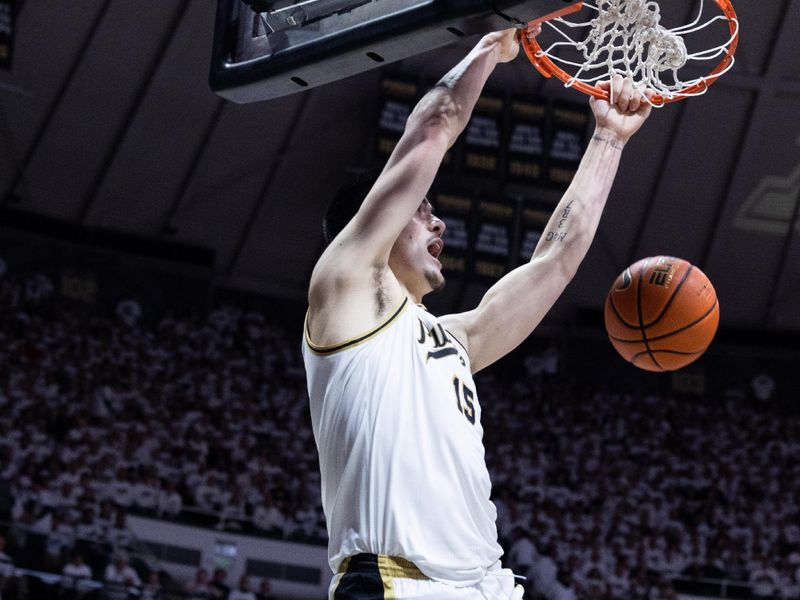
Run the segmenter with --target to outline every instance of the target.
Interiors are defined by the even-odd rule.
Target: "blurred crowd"
[[[52,570],[64,566],[77,539],[124,549],[133,541],[125,520],[132,514],[185,521],[199,525],[312,542],[324,541],[326,534],[320,503],[317,460],[307,407],[304,373],[296,348],[262,313],[223,307],[199,319],[165,317],[155,326],[141,326],[131,302],[121,303],[112,315],[102,316],[60,304],[47,277],[36,276],[36,295],[27,293],[34,285],[3,280],[0,294],[0,390],[0,477],[9,482],[14,501],[10,513],[13,524],[46,538],[43,566]],[[94,577],[101,578],[105,568],[92,564]]]
[[[113,560],[88,568],[95,579],[108,578],[112,566],[140,586],[159,583],[116,561],[133,540],[125,519],[136,514],[313,543],[324,543],[326,532],[320,504],[318,464],[309,418],[299,331],[289,330],[270,314],[226,305],[202,317],[163,317],[155,326],[140,323],[141,311],[128,302],[108,316],[64,307],[54,296],[52,284],[0,281],[0,401],[0,476],[11,484],[11,523],[44,537],[44,557],[50,570],[87,569],[75,556],[76,539],[106,544],[117,552]],[[489,467],[507,563],[525,576],[530,599],[676,598],[672,580],[678,575],[740,581],[755,598],[800,598],[800,419],[777,416],[768,406],[742,396],[689,400],[662,393],[644,394],[579,385],[558,372],[558,357],[551,351],[516,379],[492,372],[477,377]],[[24,548],[11,529],[0,547],[0,568]],[[219,574],[199,573],[187,588],[209,586]],[[257,594],[255,583],[239,581],[227,593]]]
[[[481,382],[487,453],[495,487],[499,527],[510,548],[510,559],[528,576],[531,587],[544,598],[572,597],[564,590],[570,587],[578,598],[670,598],[668,577],[679,574],[747,582],[753,597],[800,598],[800,418],[777,415],[749,397],[736,395],[717,400],[677,398],[668,394],[632,394],[575,386],[545,379],[518,381],[507,387],[489,376]]]

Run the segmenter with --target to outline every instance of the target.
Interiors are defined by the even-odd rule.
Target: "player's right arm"
[[[444,155],[465,127],[486,80],[498,63],[511,61],[519,51],[514,29],[485,35],[468,55],[422,98],[410,115],[404,132],[378,179],[353,219],[330,244],[318,261],[312,274],[309,292],[309,327],[312,339],[320,345],[337,343],[380,323],[386,312],[399,305],[405,293],[388,268],[389,253],[400,233],[418,209],[433,181]]]

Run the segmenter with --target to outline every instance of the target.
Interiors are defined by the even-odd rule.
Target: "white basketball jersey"
[[[313,429],[319,453],[323,506],[328,525],[330,564],[335,573],[344,557],[360,553],[384,554],[408,559],[429,577],[458,586],[473,585],[481,580],[486,570],[501,557],[502,550],[497,541],[496,510],[490,499],[491,486],[485,461],[480,418],[481,413],[466,351],[443,327],[436,318],[406,299],[386,322],[363,335],[333,347],[316,346],[306,332],[303,352],[307,375]]]

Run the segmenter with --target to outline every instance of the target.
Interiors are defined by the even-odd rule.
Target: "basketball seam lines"
[[[632,362],[637,358],[645,354],[657,353],[670,354],[685,355],[689,355],[702,354],[707,350],[708,346],[707,346],[701,350],[693,352],[687,352],[672,350],[656,350],[652,351],[648,350],[639,352],[633,355],[630,362]]]
[[[639,330],[641,328],[636,325],[628,323],[622,316],[619,312],[615,304],[614,296],[612,295],[610,298],[611,302],[610,303],[613,310],[615,314],[621,323],[625,326],[631,329]]]
[[[664,315],[668,309],[677,294],[693,269],[693,265],[690,264],[683,277],[676,287],[659,315],[652,321],[645,326],[650,327],[660,320]]]
[[[698,324],[711,314],[718,303],[718,299],[715,298],[713,305],[700,317],[695,321],[682,327],[649,339],[649,341],[658,341],[671,336],[682,332]],[[623,343],[639,343],[643,340],[635,339],[633,340],[615,337],[609,334],[609,337],[615,341]]]
[[[665,370],[658,362],[653,354],[648,341],[644,324],[643,325],[642,304],[642,288],[643,272],[647,265],[646,261],[640,268],[638,273],[637,298],[637,308],[639,320],[641,337],[647,352],[656,367],[663,371]]]

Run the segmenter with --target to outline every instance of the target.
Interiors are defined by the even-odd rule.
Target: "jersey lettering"
[[[418,318],[419,328],[419,333],[417,338],[417,342],[424,345],[429,338],[433,345],[433,350],[428,351],[426,357],[426,362],[431,359],[435,360],[444,358],[448,356],[458,356],[458,357],[463,366],[467,365],[455,347],[441,324],[437,323],[429,330],[422,320]]]
[[[453,347],[449,347],[441,350],[435,351],[429,351],[426,357],[426,361],[432,358],[435,359],[440,359],[452,355],[458,355],[458,351]]]
[[[434,348],[440,348],[450,343],[450,340],[441,324],[437,323],[433,328],[428,329],[422,320],[418,318],[418,321],[420,328],[419,336],[417,340],[420,344],[424,344],[427,338],[430,338],[434,344]]]
[[[474,425],[475,423],[474,392],[456,376],[454,376],[453,381],[455,392],[457,406],[459,410],[470,423]]]

